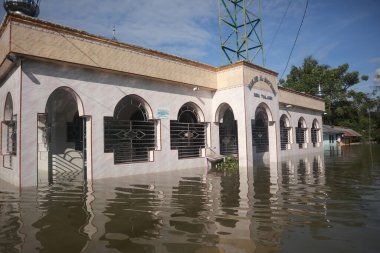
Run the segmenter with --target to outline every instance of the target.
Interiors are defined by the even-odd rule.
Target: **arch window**
[[[118,102],[115,108],[113,117],[104,117],[104,152],[109,153],[114,152],[114,163],[116,164],[140,162],[152,161],[152,151],[156,149],[156,125],[155,121],[149,118],[149,106],[140,98],[134,95],[128,95]]]
[[[285,150],[290,149],[291,131],[291,126],[290,126],[288,118],[284,115],[280,118],[280,142],[281,150]]]
[[[232,111],[231,107],[228,106],[228,107],[224,112],[223,116],[222,121],[219,125],[219,134],[220,150],[220,154],[223,155],[237,155],[238,153],[238,139],[237,122],[234,117],[233,111]]]
[[[38,161],[37,159],[38,181],[41,182],[48,181],[49,183],[62,182],[76,180],[82,180],[87,178],[87,169],[86,128],[86,120],[83,116],[84,112],[84,108],[80,98],[72,88],[63,86],[54,90],[48,98],[45,107],[45,113],[37,113],[37,151]]]
[[[258,107],[255,114],[255,119],[253,122],[252,128],[253,144],[256,148],[256,153],[268,152],[269,148],[269,144],[268,127],[268,116],[264,108],[260,107]]]
[[[202,151],[206,146],[206,129],[207,123],[201,122],[201,117],[200,110],[194,104],[190,103],[185,103],[180,109],[177,116],[177,120],[170,121],[170,129],[171,145],[171,149],[178,150],[178,159],[201,157],[202,155]]]
[[[306,148],[307,136],[307,129],[305,121],[303,118],[300,118],[298,122],[298,124],[296,128],[296,142],[298,145],[300,150]]]
[[[10,93],[8,93],[6,99],[4,109],[4,118],[1,125],[2,127],[2,147],[3,163],[3,167],[8,168],[12,168],[12,156],[15,156],[17,153],[17,115],[13,115],[13,102],[12,97]]]
[[[319,135],[320,130],[319,125],[317,120],[314,120],[312,125],[311,132],[311,142],[313,143],[313,147],[318,147],[320,140],[319,136],[320,134]]]

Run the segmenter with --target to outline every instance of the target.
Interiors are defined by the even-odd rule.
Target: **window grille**
[[[4,133],[2,138],[4,138],[3,141],[3,154],[14,155],[18,154],[17,153],[17,123],[15,119],[16,116],[14,115],[12,120],[8,121],[4,121],[2,122],[3,132]]]
[[[313,147],[316,147],[318,142],[319,142],[319,138],[318,137],[319,131],[320,129],[316,127],[316,122],[313,122],[313,124],[311,130],[311,142],[313,143]]]
[[[228,124],[224,123],[224,122],[219,125],[219,132],[220,150],[220,154],[223,155],[237,155],[238,153],[238,142],[237,127],[237,123],[238,122],[234,121]]]
[[[84,117],[79,117],[78,112],[74,117],[73,122],[68,122],[67,125],[67,142],[74,142],[75,144],[75,150],[80,151],[84,151],[84,139],[85,129],[84,125],[86,121]]]
[[[296,127],[296,142],[298,145],[300,149],[304,148],[304,146],[306,139],[306,130],[308,129],[301,127]]]
[[[319,129],[313,129],[312,127],[311,132],[311,140],[313,144],[313,147],[317,147],[316,146],[318,142],[318,135]]]
[[[268,152],[269,148],[268,128],[268,126],[258,126],[254,125],[252,128],[253,141],[253,145],[256,146],[256,153]]]
[[[145,121],[125,120],[114,119],[113,117],[104,117],[104,152],[109,153],[114,152],[114,164],[149,161],[149,152],[155,149],[156,143],[155,122],[152,120]]]
[[[2,129],[3,133],[2,138],[3,138],[2,142],[3,154],[3,167],[11,169],[12,167],[12,156],[18,155],[17,154],[17,125],[16,118],[17,120],[17,115],[13,115],[12,119],[8,121],[3,121],[2,124]]]
[[[171,149],[175,149],[178,150],[178,155],[179,159],[201,157],[201,149],[206,147],[206,127],[207,123],[187,123],[175,121],[170,121]]]
[[[268,118],[264,108],[259,107],[256,111],[255,118],[256,119],[252,121],[252,130],[253,146],[256,146],[256,153],[260,153],[269,151],[269,146],[268,125]]]
[[[282,116],[280,119],[280,144],[281,150],[287,150],[289,147],[290,139],[290,135],[291,127],[287,127],[286,125],[286,121],[285,117],[287,116]]]
[[[16,155],[17,151],[17,125],[16,121],[11,121],[8,123],[7,144],[7,153],[14,155]]]
[[[288,145],[290,142],[290,135],[291,127],[281,126],[280,129],[280,142],[281,150],[286,150],[288,149]]]

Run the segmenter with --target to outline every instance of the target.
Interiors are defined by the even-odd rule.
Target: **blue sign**
[[[158,109],[157,112],[157,119],[168,119],[169,117],[169,110],[167,109]]]

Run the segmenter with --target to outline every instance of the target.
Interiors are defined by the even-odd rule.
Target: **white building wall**
[[[135,174],[142,174],[161,171],[204,167],[206,163],[205,158],[183,159],[179,160],[177,150],[170,150],[170,120],[176,120],[179,109],[185,102],[193,102],[200,108],[204,115],[206,122],[213,122],[212,107],[212,92],[203,90],[193,91],[192,87],[178,86],[165,82],[118,74],[71,67],[64,65],[39,63],[30,61],[24,63],[23,86],[23,101],[25,105],[23,114],[27,115],[24,124],[28,126],[22,134],[28,147],[22,158],[23,164],[29,170],[22,176],[23,186],[37,184],[37,131],[36,127],[37,121],[37,113],[45,112],[46,103],[51,93],[56,89],[63,86],[70,87],[80,96],[84,106],[84,114],[92,117],[92,156],[87,159],[91,159],[92,171],[87,176],[90,180],[92,175],[94,179],[109,177],[117,177]],[[169,118],[160,120],[161,144],[161,150],[154,151],[154,162],[149,162],[114,165],[113,153],[104,153],[104,116],[113,116],[115,106],[124,96],[132,94],[137,95],[144,99],[151,107],[155,119],[158,109],[165,109],[169,111]]]
[[[5,154],[5,150],[1,150],[0,155],[0,179],[4,180],[14,185],[19,185],[20,177],[20,153],[24,151],[20,146],[22,139],[20,139],[20,134],[23,129],[20,127],[25,124],[20,120],[20,101],[21,67],[16,65],[15,67],[0,85],[0,121],[4,121],[4,108],[8,92],[11,94],[13,102],[13,115],[17,115],[17,150],[16,155],[11,157],[12,161],[12,168],[7,168],[3,167],[3,159],[7,159],[2,155]],[[2,137],[6,134],[2,131],[6,130],[1,126],[1,137]],[[1,138],[2,145],[5,140]]]
[[[234,117],[237,122],[238,134],[238,147],[239,169],[239,178],[240,182],[239,187],[239,195],[242,200],[246,200],[248,193],[248,188],[247,184],[249,175],[247,173],[248,162],[247,137],[246,121],[245,102],[244,86],[240,84],[235,86],[232,88],[225,88],[217,91],[213,98],[213,110],[214,118],[216,118],[218,109],[221,104],[226,103],[230,106],[234,114]],[[219,141],[219,125],[215,124],[216,131],[213,132],[218,133],[213,135],[213,147],[215,146],[218,153],[220,152]]]
[[[278,126],[278,100],[277,95],[272,92],[270,92],[253,88],[251,89],[247,86],[245,87],[246,93],[246,100],[247,122],[247,143],[249,158],[249,166],[253,166],[253,163],[262,161],[269,162],[277,162],[277,158],[279,141],[276,135]],[[271,115],[268,115],[268,120],[273,122],[269,122],[269,127],[268,131],[269,139],[269,152],[258,154],[254,151],[252,140],[252,122],[255,118],[256,109],[261,105],[268,106]],[[273,99],[268,99],[271,97]]]
[[[317,147],[313,147],[310,139],[312,123],[316,118],[321,128],[322,124],[321,112],[297,107],[286,108],[283,104],[278,104],[278,95],[267,89],[252,87],[247,84],[237,83],[229,88],[224,88],[217,91],[203,90],[193,90],[194,87],[184,86],[163,81],[111,72],[92,70],[61,63],[45,63],[40,61],[24,60],[21,66],[7,78],[0,90],[1,105],[3,109],[7,92],[12,92],[14,114],[18,114],[18,150],[13,169],[9,170],[1,169],[1,178],[16,185],[21,181],[23,186],[32,186],[38,184],[37,113],[44,113],[49,96],[59,87],[69,87],[77,94],[83,107],[79,114],[87,116],[88,162],[87,180],[109,177],[118,177],[136,174],[144,174],[162,171],[186,169],[190,168],[206,170],[206,158],[178,159],[178,151],[170,149],[170,120],[176,120],[180,107],[187,102],[192,102],[198,106],[205,119],[209,123],[207,148],[219,154],[219,127],[216,117],[217,108],[223,103],[227,103],[232,109],[238,125],[239,159],[241,179],[249,179],[248,168],[264,161],[273,163],[290,156],[306,154],[324,149],[322,143]],[[166,110],[169,114],[168,118],[159,119],[159,150],[153,151],[153,162],[122,164],[114,165],[114,153],[104,153],[104,116],[113,116],[115,107],[122,98],[132,94],[140,97],[148,103],[153,113],[153,119],[157,119],[158,110]],[[266,105],[270,112],[269,118],[270,122],[269,131],[270,144],[269,152],[257,155],[252,144],[252,121],[255,117],[256,108],[260,105]],[[282,114],[287,114],[292,128],[292,142],[290,150],[280,151],[280,138],[279,121]],[[307,148],[299,149],[295,139],[295,128],[301,115],[305,120],[308,128]],[[22,79],[22,101],[20,97],[20,85]],[[23,172],[19,173],[19,160]],[[3,110],[0,110],[0,115],[3,119]],[[23,106],[20,113],[20,100]],[[241,189],[244,194],[248,189]],[[319,137],[322,141],[322,130]]]
[[[223,89],[217,91],[213,97],[213,109],[212,111],[214,119],[213,121],[216,121],[218,107],[224,103],[229,105],[233,111],[234,117],[237,122],[238,132],[238,142],[239,162],[240,166],[245,167],[247,166],[247,161],[246,138],[245,118],[244,97],[244,89],[242,85],[231,88],[227,88]],[[215,123],[212,137],[213,149],[218,153],[220,153],[219,132],[219,124]]]
[[[322,140],[323,142],[322,123],[322,112],[311,110],[305,108],[295,107],[286,108],[285,105],[280,104],[280,107],[278,121],[278,123],[280,118],[284,113],[288,117],[290,124],[292,133],[291,134],[291,138],[292,136],[291,142],[290,149],[286,150],[280,150],[280,156],[282,160],[289,157],[294,156],[308,154],[310,153],[323,151],[323,145]],[[300,149],[296,141],[296,134],[295,129],[298,125],[298,121],[302,116],[305,120],[307,129],[306,148]],[[315,147],[313,147],[313,143],[311,141],[311,129],[313,122],[315,119],[317,120],[320,128],[318,135],[318,139],[319,141]]]

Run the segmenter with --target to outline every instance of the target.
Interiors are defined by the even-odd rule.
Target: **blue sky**
[[[217,0],[144,0],[140,1],[124,0],[103,1],[99,0],[79,0],[73,1],[51,0],[42,0],[39,18],[106,37],[112,37],[112,26],[116,25],[116,37],[120,41],[158,50],[215,66],[222,65],[219,49],[218,8]],[[305,57],[311,55],[321,62],[334,67],[344,63],[349,63],[351,71],[358,71],[362,74],[368,74],[370,79],[357,85],[355,89],[369,92],[375,84],[380,85],[380,80],[375,78],[376,71],[380,76],[380,0],[310,0],[305,20],[288,68],[284,76],[289,72],[291,65],[300,66]],[[306,0],[262,0],[262,19],[265,61],[265,67],[274,70],[280,74],[284,71],[285,65],[302,18]],[[274,41],[273,39],[289,1],[291,1],[286,17]],[[4,17],[4,10],[1,8],[0,15]],[[255,63],[261,65],[261,61]]]

